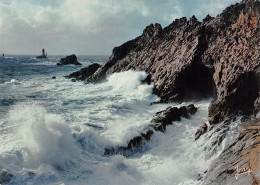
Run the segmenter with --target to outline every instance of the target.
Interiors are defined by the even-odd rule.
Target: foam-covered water
[[[198,112],[190,120],[185,119],[168,126],[165,133],[158,132],[154,134],[143,151],[135,154],[130,157],[125,157],[120,155],[110,156],[103,156],[105,148],[111,146],[126,145],[131,138],[138,135],[141,130],[147,126],[155,113],[173,105],[180,106],[180,104],[150,104],[160,99],[152,93],[153,85],[142,84],[141,81],[146,78],[145,72],[137,71],[130,71],[114,74],[108,77],[107,82],[100,84],[85,84],[81,82],[73,82],[63,77],[81,68],[82,66],[55,66],[61,57],[51,57],[47,60],[39,60],[29,56],[14,56],[0,60],[0,171],[5,170],[14,175],[9,184],[109,184],[113,185],[120,184],[160,184],[183,185],[202,184],[197,179],[204,174],[211,160],[216,158],[204,150],[206,146],[211,144],[206,135],[194,142],[194,134],[199,126],[207,121],[207,111],[210,100],[194,102],[199,108]],[[108,57],[78,57],[79,62],[86,66],[93,62],[101,63]],[[186,102],[181,105],[186,105],[193,102]],[[51,79],[54,75],[57,79]]]

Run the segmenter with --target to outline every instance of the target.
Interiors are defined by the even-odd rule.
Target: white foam
[[[153,86],[141,83],[146,77],[145,72],[131,71],[116,73],[108,77],[108,81],[100,84],[84,84],[80,82],[73,82],[62,77],[69,72],[60,70],[55,72],[56,80],[50,78],[55,74],[37,75],[20,82],[23,84],[16,87],[19,94],[26,95],[30,94],[35,95],[34,103],[20,103],[11,107],[8,114],[0,122],[0,137],[1,141],[0,160],[1,167],[5,168],[15,175],[12,184],[24,184],[32,182],[36,184],[114,184],[159,184],[184,185],[200,184],[201,181],[197,181],[198,174],[203,174],[212,159],[210,151],[204,150],[206,146],[210,146],[212,140],[207,140],[207,133],[195,142],[194,135],[198,127],[207,121],[209,100],[194,103],[201,109],[189,120],[185,119],[168,126],[165,133],[155,132],[144,151],[128,158],[119,155],[107,157],[103,155],[104,149],[109,146],[126,145],[130,139],[139,134],[141,130],[147,126],[155,113],[171,105],[181,106],[176,104],[157,104],[150,106],[152,102],[157,101],[158,97],[152,94]],[[229,132],[228,137],[232,137],[233,132]],[[186,105],[192,102],[188,102],[181,105]],[[223,145],[229,141],[224,140]],[[223,150],[221,145],[219,151]],[[32,176],[27,174],[33,172]]]
[[[11,79],[10,81],[3,83],[6,85],[20,85],[21,84],[18,80],[14,79]]]
[[[10,151],[14,151],[14,149],[20,153],[19,157],[21,160],[20,164],[25,167],[32,168],[38,168],[42,164],[47,164],[55,166],[64,166],[66,161],[75,158],[79,157],[79,154],[77,146],[73,140],[71,131],[64,121],[61,116],[47,113],[45,109],[40,106],[32,104],[24,103],[23,104],[19,104],[13,107],[9,114],[8,124],[16,126],[13,131],[16,136],[16,140],[12,141],[14,145],[19,144],[19,146],[9,146],[9,148],[12,147]],[[5,145],[12,145],[12,143],[5,143]]]

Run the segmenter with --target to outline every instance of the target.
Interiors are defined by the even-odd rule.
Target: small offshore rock
[[[56,79],[56,76],[53,76],[52,79]]]
[[[73,55],[68,56],[65,58],[61,58],[60,62],[56,64],[59,65],[66,65],[71,64],[78,65],[82,65],[82,64],[78,62],[77,57],[75,54],[71,54]]]

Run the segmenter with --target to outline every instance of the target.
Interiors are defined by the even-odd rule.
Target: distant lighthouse
[[[47,52],[45,55],[45,49],[43,47],[42,51],[42,55],[35,57],[38,58],[47,58]]]

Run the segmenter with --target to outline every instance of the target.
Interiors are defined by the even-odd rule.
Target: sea
[[[64,77],[93,63],[103,64],[110,56],[78,56],[78,61],[84,65],[80,66],[71,65],[61,66],[55,65],[64,56],[48,56],[48,59],[37,59],[33,56],[8,56],[0,59],[0,178],[4,178],[4,174],[11,174],[10,179],[4,184],[22,184],[93,185],[193,185],[202,184],[202,180],[211,162],[215,160],[227,145],[235,132],[235,128],[239,121],[235,121],[231,126],[222,144],[212,151],[211,147],[212,143],[217,136],[213,129],[195,141],[194,134],[203,123],[208,123],[208,107],[212,99],[177,103],[169,103],[153,104],[161,99],[153,94],[153,84],[142,84],[147,75],[144,71],[130,71],[115,73],[107,77],[106,82],[95,84],[86,84],[82,81],[74,82]],[[143,149],[129,156],[117,155],[104,155],[105,148],[127,145],[129,140],[139,135],[142,130],[148,126],[156,112],[163,110],[170,106],[184,106],[192,103],[199,108],[197,113],[189,119],[184,118],[169,125],[164,133],[156,132],[149,142],[145,143]]]

